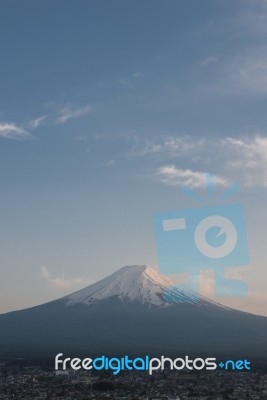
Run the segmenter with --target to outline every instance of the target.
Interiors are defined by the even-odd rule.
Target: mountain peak
[[[96,283],[89,286],[68,296],[67,297],[67,305],[72,305],[80,303],[90,305],[99,301],[107,300],[112,298],[116,298],[124,302],[139,303],[149,306],[166,306],[174,302],[180,302],[195,303],[199,300],[197,295],[192,292],[181,287],[178,288],[174,282],[167,277],[162,275],[152,268],[142,265],[137,265],[133,266],[125,266],[112,274]]]
[[[243,354],[260,355],[267,354],[267,342],[266,338],[267,318],[252,315],[229,309],[177,286],[168,278],[145,266],[128,266],[121,269],[102,280],[69,296],[33,308],[0,315],[0,355],[13,354],[17,357],[35,354],[55,354],[59,351],[65,353],[86,354],[88,347],[92,354],[106,354],[110,355],[129,354],[133,355],[148,354],[158,356],[162,354],[177,355],[177,351],[202,354],[219,353],[221,358],[224,351],[226,358],[234,351],[238,358]],[[239,339],[242,332],[242,340]]]

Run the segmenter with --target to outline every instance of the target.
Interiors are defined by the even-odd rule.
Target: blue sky
[[[266,106],[267,102],[267,2],[254,0],[231,1],[197,0],[96,1],[2,0],[0,7],[0,162],[1,208],[0,230],[1,252],[0,312],[37,304],[58,297],[84,286],[127,264],[146,264],[157,267],[153,220],[155,212],[195,206],[194,202],[181,194],[181,187],[187,184],[204,193],[206,171],[218,175],[217,192],[221,192],[233,182],[239,182],[241,190],[234,200],[244,203],[246,211],[252,263],[249,268],[233,272],[249,283],[250,297],[231,304],[253,312],[264,313],[267,305],[265,260],[267,164]]]

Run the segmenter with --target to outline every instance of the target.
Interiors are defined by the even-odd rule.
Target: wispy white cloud
[[[244,91],[249,92],[256,94],[267,94],[267,63],[266,48],[262,48],[256,52],[254,51],[248,55],[241,57],[237,57],[227,68],[227,72],[229,80],[229,83],[232,87],[234,89],[244,92]]]
[[[267,136],[256,135],[252,137],[230,138],[222,140],[222,145],[226,147],[228,155],[227,167],[234,173],[237,173],[240,177],[243,183],[247,186],[260,186],[267,187]]]
[[[199,171],[194,171],[190,169],[180,169],[173,165],[164,165],[158,169],[157,174],[160,180],[165,183],[169,185],[176,186],[188,186],[192,188],[205,188],[207,185],[207,173]],[[225,186],[229,183],[223,178],[216,176],[214,182],[215,185]]]
[[[30,135],[23,127],[19,126],[15,123],[11,122],[0,122],[0,138],[11,139],[24,139],[30,137]]]
[[[212,78],[201,82],[193,88],[194,94],[201,90],[202,95],[205,94],[220,96],[226,96],[233,99],[237,95],[252,96],[250,95],[258,96],[267,95],[267,65],[266,46],[259,45],[257,46],[241,51],[233,56],[220,59],[221,60],[212,57],[208,57],[197,64],[201,67],[206,67],[216,62],[216,71]],[[266,36],[267,34],[267,24],[266,26]]]
[[[134,80],[140,79],[144,77],[145,75],[144,73],[140,71],[136,71],[131,75],[125,78],[126,77],[122,77],[118,78],[118,82],[123,86],[126,88],[128,88],[132,86],[134,82]]]
[[[155,178],[160,181],[173,186],[188,185],[194,187],[204,187],[206,184],[206,177],[205,172],[211,173],[217,176],[217,185],[225,186],[228,182],[237,183],[242,186],[247,187],[267,187],[267,136],[260,134],[252,134],[248,136],[244,136],[223,138],[200,138],[196,139],[189,136],[185,138],[167,138],[164,140],[144,141],[135,139],[135,143],[131,150],[130,155],[154,158],[154,162],[162,162],[161,166],[154,169],[153,179]]]
[[[132,74],[133,79],[134,78],[140,78],[144,77],[144,73],[143,73],[139,71],[135,72]]]
[[[61,108],[59,112],[59,116],[56,121],[56,123],[61,124],[63,124],[72,119],[80,118],[92,112],[92,108],[91,105],[87,105],[79,108],[74,108],[70,105],[67,105],[62,108]]]
[[[135,136],[134,139],[134,143],[131,148],[130,153],[131,156],[143,156],[157,154],[165,154],[175,156],[183,156],[187,154],[193,150],[199,149],[204,143],[204,139],[199,139],[193,138],[189,136],[181,136],[177,137],[173,136],[162,137],[157,140],[150,140]]]
[[[219,61],[218,57],[213,56],[209,56],[199,62],[199,65],[202,66],[207,66],[207,65],[215,63]]]
[[[40,268],[41,272],[41,276],[50,286],[61,290],[72,289],[76,289],[84,286],[89,284],[88,280],[87,280],[83,278],[68,278],[66,277],[64,272],[62,272],[61,276],[55,277],[52,276],[47,267],[43,266]]]
[[[44,114],[43,116],[33,119],[30,121],[28,123],[29,128],[34,129],[38,128],[43,122],[46,118],[46,117]]]
[[[235,19],[235,25],[238,26],[241,32],[244,32],[250,35],[266,35],[267,31],[267,0],[246,0],[250,7],[244,9],[244,11],[240,13]]]
[[[119,78],[118,80],[119,84],[125,87],[130,87],[131,85],[130,86],[130,81],[127,79],[123,78]]]

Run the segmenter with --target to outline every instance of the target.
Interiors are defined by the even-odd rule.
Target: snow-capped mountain
[[[94,284],[66,297],[67,301],[67,305],[72,305],[81,303],[89,305],[99,301],[116,298],[124,302],[141,303],[150,307],[155,306],[167,306],[174,302],[187,302],[196,305],[199,301],[199,297],[192,292],[182,287],[177,287],[175,283],[170,279],[160,274],[155,269],[145,266],[128,266],[124,267],[107,277]]]
[[[60,352],[76,355],[101,354],[150,354],[154,355],[181,354],[224,354],[241,357],[251,355],[255,357],[267,353],[267,318],[253,315],[224,307],[205,298],[200,298],[194,293],[181,287],[177,287],[170,279],[159,274],[153,269],[143,266],[125,267],[96,283],[86,288],[52,302],[28,309],[0,315],[0,356],[54,355]]]

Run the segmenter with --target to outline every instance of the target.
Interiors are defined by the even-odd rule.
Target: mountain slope
[[[132,303],[140,303],[148,307],[159,306],[166,306],[173,302],[183,302],[195,304],[200,300],[193,292],[181,287],[177,288],[175,284],[168,278],[160,274],[153,269],[145,266],[128,266],[122,268],[116,272],[98,282],[67,297],[67,305],[72,305],[80,303],[90,305],[98,301],[106,300],[115,297],[123,302]]]
[[[231,355],[235,354],[243,358],[248,355],[259,356],[267,352],[267,319],[227,308],[203,298],[198,299],[194,293],[181,288],[175,288],[169,279],[144,266],[134,267],[124,267],[110,276],[82,290],[55,301],[29,309],[0,315],[0,355],[54,355],[59,352],[78,354],[137,354],[146,353],[159,355],[193,353],[201,354],[222,353]]]

